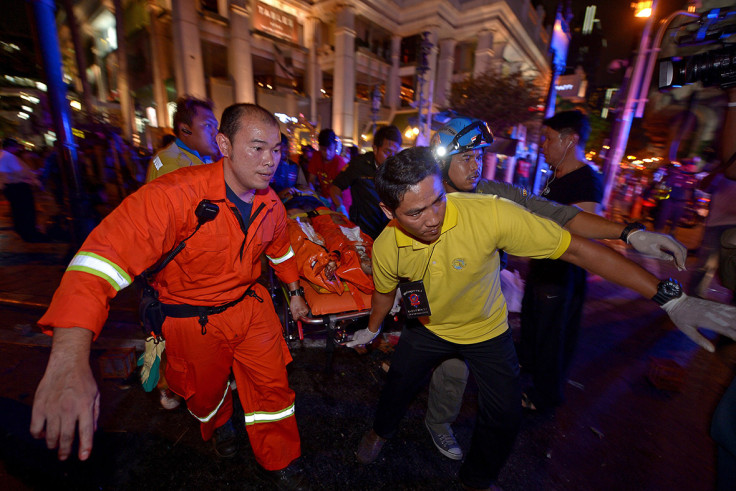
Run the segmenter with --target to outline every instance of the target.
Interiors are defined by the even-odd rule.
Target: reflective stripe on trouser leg
[[[240,398],[245,414],[246,428],[255,457],[258,463],[267,470],[278,470],[287,466],[301,454],[299,435],[294,414],[294,393],[289,387],[285,363],[290,360],[281,332],[280,325],[270,300],[270,296],[264,293],[264,303],[254,309],[245,338],[235,348],[233,367],[238,389],[237,393]]]
[[[210,317],[206,336],[201,334],[201,326],[196,318],[167,318],[164,324],[167,358],[166,377],[172,390],[186,399],[187,408],[200,422],[200,430],[204,440],[209,440],[215,428],[224,425],[232,414],[232,396],[228,389],[233,356],[233,350],[227,338],[219,328],[228,312]]]

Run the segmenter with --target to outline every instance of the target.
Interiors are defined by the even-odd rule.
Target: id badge
[[[411,319],[424,316],[430,316],[431,312],[423,280],[401,283],[399,286],[407,313],[407,317]]]

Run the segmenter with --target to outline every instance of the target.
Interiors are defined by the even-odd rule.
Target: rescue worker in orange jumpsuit
[[[280,134],[277,120],[263,108],[252,104],[236,104],[224,110],[217,142],[224,158],[213,165],[186,167],[154,180],[126,199],[90,235],[71,262],[48,310],[38,324],[54,335],[48,366],[35,394],[30,432],[37,438],[45,437],[48,448],[57,448],[60,460],[68,459],[78,425],[80,461],[88,459],[99,412],[99,393],[89,365],[90,343],[100,334],[112,296],[183,241],[185,245],[152,282],[167,315],[162,327],[169,355],[166,376],[172,390],[186,399],[189,411],[200,421],[204,440],[214,436],[217,452],[234,455],[234,432],[230,419],[233,411],[229,374],[233,372],[244,411],[246,427],[253,451],[266,476],[281,489],[303,489],[305,478],[297,459],[300,455],[300,440],[294,414],[294,394],[288,385],[286,366],[291,358],[267,290],[256,282],[261,273],[260,256],[265,253],[276,273],[290,291],[292,316],[298,320],[308,313],[286,229],[286,211],[269,184],[281,156]],[[210,221],[199,220],[195,210],[202,201],[220,208]]]

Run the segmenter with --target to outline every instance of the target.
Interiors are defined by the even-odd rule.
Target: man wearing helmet
[[[380,397],[372,427],[362,439],[355,456],[361,464],[370,464],[377,459],[385,442],[397,434],[402,419],[428,371],[444,358],[460,356],[467,359],[478,383],[478,412],[470,450],[459,471],[459,478],[465,489],[488,489],[497,478],[512,449],[521,418],[519,367],[507,321],[505,302],[498,286],[499,265],[498,250],[505,249],[519,256],[560,258],[587,268],[604,278],[631,289],[655,301],[668,313],[675,324],[696,343],[713,352],[714,346],[696,330],[699,325],[736,338],[736,308],[686,296],[674,280],[660,281],[637,265],[605,247],[571,234],[549,220],[537,216],[497,197],[444,192],[440,167],[427,147],[414,147],[389,158],[377,171],[375,180],[383,211],[392,220],[374,243],[373,258],[375,287],[368,327],[356,332],[353,341],[357,344],[368,344],[378,335],[382,321],[390,310],[398,287],[413,312],[400,338]]]
[[[574,206],[561,205],[529,193],[525,188],[513,186],[507,183],[481,179],[483,151],[494,139],[485,122],[465,117],[458,117],[451,120],[433,136],[431,143],[432,150],[442,170],[445,192],[472,192],[495,195],[513,201],[539,215],[550,219],[577,235],[588,238],[607,239],[619,239],[626,226],[612,222],[591,213],[584,212]],[[463,454],[454,436],[451,426],[459,413],[468,375],[468,369],[464,361],[452,357],[439,365],[435,370],[431,380],[425,422],[434,443],[443,455],[454,460],[462,460]],[[667,260],[674,260],[678,268],[684,267],[687,249],[669,236],[643,231],[638,231],[629,235],[628,239],[634,248],[641,253]],[[671,255],[664,251],[671,251]]]

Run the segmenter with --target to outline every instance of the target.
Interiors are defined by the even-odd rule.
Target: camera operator
[[[722,491],[733,489],[733,485],[736,481],[736,377],[735,377],[721,399],[713,415],[711,427],[711,436],[717,444],[717,490]],[[722,169],[726,178],[736,181],[736,160],[732,159],[736,152],[736,86],[727,90],[729,100],[723,129],[721,154],[722,160],[727,165]],[[730,232],[732,239],[736,234],[736,228],[732,228],[722,234],[721,241],[722,249],[730,247],[733,255],[736,248],[736,242],[724,243],[725,236]],[[736,275],[735,266],[733,259],[729,264],[720,263],[719,268],[729,267],[731,276]],[[732,285],[728,285],[734,295],[731,302],[736,302],[736,288]],[[728,271],[720,271],[722,278],[728,275]]]

